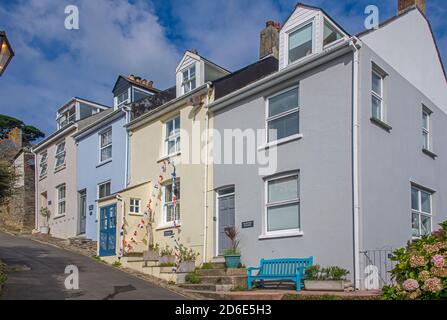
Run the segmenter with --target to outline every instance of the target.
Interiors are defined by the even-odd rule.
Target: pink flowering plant
[[[393,278],[396,284],[391,286],[387,286],[383,288],[383,298],[389,300],[430,300],[447,299],[447,221],[440,224],[441,228],[431,234],[409,243],[406,248],[402,248],[393,252],[392,260],[397,262],[396,266],[391,272]]]

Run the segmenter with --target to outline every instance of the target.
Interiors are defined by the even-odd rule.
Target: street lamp
[[[11,60],[14,55],[14,53],[6,36],[5,32],[1,31],[0,32],[0,76],[2,75]]]

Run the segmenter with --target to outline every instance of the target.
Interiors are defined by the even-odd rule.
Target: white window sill
[[[297,231],[299,230],[295,231],[287,231],[279,233],[263,234],[258,237],[259,240],[263,240],[280,238],[299,237],[301,237],[305,234],[301,231]]]
[[[129,212],[128,215],[131,216],[136,216],[140,217],[143,216],[143,213],[135,213]]]
[[[97,168],[109,163],[112,162],[112,158],[109,159],[99,163],[96,167]]]
[[[54,171],[54,173],[56,173],[65,169],[66,168],[66,164],[64,164],[60,166],[55,168]]]
[[[160,225],[154,230],[158,231],[161,230],[170,229],[174,228],[179,227],[181,226],[180,222],[177,222],[174,226],[174,223],[171,223]]]
[[[283,144],[293,141],[302,139],[303,138],[303,134],[299,133],[291,136],[274,141],[270,142],[263,146],[258,147],[258,151],[260,151],[268,149],[271,147],[277,146]]]
[[[158,163],[162,162],[171,158],[176,157],[181,155],[181,151],[168,155],[162,157],[157,160]]]

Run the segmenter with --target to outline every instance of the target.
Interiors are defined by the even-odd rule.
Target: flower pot
[[[305,290],[314,291],[344,291],[346,281],[342,280],[304,280],[304,282]]]
[[[159,252],[157,251],[152,250],[148,250],[143,252],[143,260],[148,261],[159,261],[160,257]]]
[[[195,262],[193,261],[183,261],[185,262],[180,262],[179,266],[177,270],[177,273],[189,273],[194,271],[195,269]]]
[[[226,255],[224,256],[225,260],[226,267],[231,269],[238,268],[240,264],[240,255]]]
[[[49,227],[47,226],[40,226],[40,233],[44,234],[48,234],[49,232]]]
[[[159,263],[162,264],[172,264],[172,266],[175,262],[176,257],[173,255],[164,255],[166,256],[161,256],[159,260]]]

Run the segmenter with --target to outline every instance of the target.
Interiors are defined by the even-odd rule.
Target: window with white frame
[[[193,66],[189,68],[182,72],[182,88],[183,94],[187,93],[195,89],[196,87],[196,68],[194,64]]]
[[[338,31],[337,31],[336,27],[327,20],[325,18],[324,22],[323,41],[323,45],[324,47],[341,39],[344,36]]]
[[[100,161],[101,163],[109,160],[112,158],[112,128],[110,128],[100,134]]]
[[[291,63],[312,54],[313,50],[313,23],[310,23],[293,32],[289,34],[288,42],[289,40],[288,59],[289,63]]]
[[[180,116],[176,116],[165,123],[165,155],[167,156],[175,154],[179,152],[180,152]]]
[[[177,180],[174,188],[172,183],[164,186],[163,189],[163,200],[164,220],[164,224],[168,224],[177,223],[180,221],[180,182]]]
[[[266,181],[266,233],[280,233],[286,231],[299,231],[300,227],[300,208],[299,185],[299,174],[294,174],[275,178],[273,178]]]
[[[66,185],[64,184],[57,187],[56,186],[57,198],[57,215],[64,215],[66,212]]]
[[[109,181],[107,182],[105,182],[98,185],[98,199],[104,198],[111,195],[111,182]]]
[[[267,103],[267,127],[268,131],[267,136],[267,142],[283,139],[295,135],[299,133],[299,88],[295,86],[295,88],[268,98]]]
[[[430,136],[430,128],[431,126],[430,121],[430,117],[431,113],[424,105],[422,112],[422,130],[423,144],[423,148],[426,150],[430,150],[430,143],[431,145]]]
[[[425,235],[429,235],[432,231],[432,193],[414,186],[412,186],[411,191],[411,197],[412,219],[412,237],[417,238]]]
[[[49,153],[45,152],[41,154],[40,162],[39,167],[40,165],[40,169],[39,176],[41,177],[45,176],[47,174],[48,162],[48,154]]]
[[[126,91],[125,91],[117,96],[117,106],[119,106],[123,104],[128,102],[129,98],[129,94],[127,89]]]
[[[141,201],[140,199],[131,198],[130,200],[129,209],[131,214],[140,214],[140,210],[141,206],[140,207]]]
[[[65,146],[65,141],[56,145],[56,152],[55,159],[56,159],[55,163],[55,167],[56,169],[61,167],[61,166],[65,165],[65,159],[66,153]]]
[[[383,95],[383,88],[384,76],[377,70],[373,68],[372,73],[372,85],[371,89],[372,101],[372,118],[382,121],[384,121],[384,110],[383,106],[384,102]]]

